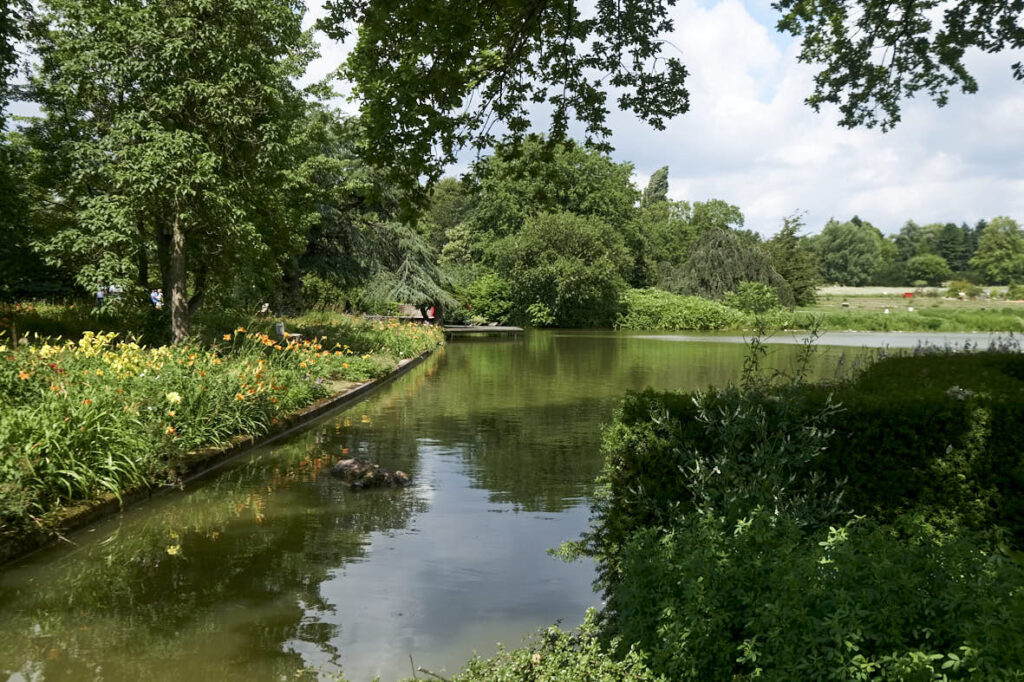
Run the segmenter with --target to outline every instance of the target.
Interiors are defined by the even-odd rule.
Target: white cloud
[[[949,106],[940,110],[927,98],[905,103],[902,123],[892,132],[839,129],[834,110],[816,114],[802,102],[811,91],[813,70],[796,62],[798,44],[780,38],[768,23],[759,23],[738,0],[726,0],[704,8],[693,1],[680,3],[674,12],[677,29],[670,40],[681,47],[690,72],[691,112],[670,123],[664,132],[651,131],[625,114],[615,116],[615,158],[634,162],[641,183],[660,165],[670,165],[670,195],[681,200],[725,199],[743,208],[748,226],[768,235],[778,229],[782,217],[798,209],[807,211],[808,228],[816,232],[829,217],[847,218],[856,213],[890,233],[910,218],[919,222],[976,220],[1006,213],[1024,219],[1024,159],[1019,152],[1024,142],[1024,89],[1010,77],[1009,64],[1020,57],[972,55],[968,65],[982,85],[978,95],[954,95]]]

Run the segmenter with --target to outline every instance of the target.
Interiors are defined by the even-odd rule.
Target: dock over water
[[[446,335],[490,334],[504,334],[515,335],[524,331],[522,327],[506,326],[466,325],[444,325],[443,330]]]

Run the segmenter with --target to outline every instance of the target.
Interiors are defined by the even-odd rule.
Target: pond
[[[437,672],[454,672],[475,652],[492,655],[498,642],[517,647],[525,635],[558,621],[573,627],[601,597],[592,591],[593,565],[567,564],[549,556],[547,550],[579,535],[587,526],[594,481],[601,467],[600,433],[625,391],[638,388],[693,389],[726,383],[739,377],[746,348],[714,339],[584,332],[530,332],[515,338],[490,337],[456,341],[361,403],[237,459],[175,493],[162,496],[68,538],[74,543],[46,550],[0,572],[0,678],[60,680],[283,679],[306,667],[365,681],[378,673],[384,681],[412,676],[411,662]],[[415,485],[400,491],[352,491],[328,474],[331,461],[354,454],[411,474]],[[821,346],[814,362],[818,375],[830,375],[841,359],[863,351]],[[799,347],[779,344],[769,360],[773,368],[790,368]]]

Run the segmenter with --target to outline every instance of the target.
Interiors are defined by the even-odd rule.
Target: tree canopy
[[[989,283],[1000,284],[1015,282],[1024,282],[1024,233],[1016,221],[1007,217],[998,217],[991,220],[984,229],[981,235],[978,248],[971,262],[972,266],[979,270]]]
[[[295,162],[289,142],[305,112],[304,98],[292,83],[312,56],[312,43],[301,25],[304,5],[296,0],[175,0],[157,3],[111,3],[100,0],[50,0],[44,6],[44,23],[37,40],[41,63],[34,83],[47,116],[33,133],[61,173],[51,188],[52,219],[62,223],[45,249],[54,263],[74,263],[79,283],[89,289],[114,283],[147,288],[148,251],[154,250],[170,312],[172,336],[177,341],[188,335],[190,314],[214,287],[230,288],[276,279],[279,257],[301,248],[302,217],[292,214],[291,203],[281,197],[288,187],[288,168]]]
[[[882,237],[875,228],[856,218],[844,223],[833,220],[826,225],[816,243],[821,265],[821,274],[825,281],[850,286],[862,286],[870,283],[883,264],[881,248]]]
[[[1019,20],[1024,9],[1023,0],[907,0],[897,3],[880,0],[833,0],[821,3],[798,0],[776,0],[772,5],[783,14],[777,28],[803,39],[799,60],[821,67],[814,80],[814,91],[806,101],[817,111],[824,104],[837,104],[842,115],[840,125],[891,128],[900,120],[901,99],[924,92],[942,107],[948,102],[950,90],[957,88],[966,93],[975,93],[979,87],[963,61],[970,47],[990,54],[1024,47],[1024,27]],[[1024,80],[1024,62],[1013,63],[1012,74],[1016,80]]]
[[[675,28],[669,14],[675,0],[601,0],[582,7],[567,0],[507,0],[435,2],[431,0],[328,0],[319,27],[336,40],[356,32],[357,42],[339,71],[352,82],[368,130],[370,154],[395,177],[411,187],[421,175],[434,181],[463,145],[486,149],[507,135],[515,142],[531,131],[531,107],[542,105],[551,112],[547,138],[554,144],[566,139],[572,117],[584,125],[586,143],[607,149],[609,92],[617,93],[617,106],[660,130],[667,120],[690,109],[686,67],[676,58],[663,55],[664,37]],[[963,63],[968,47],[992,53],[1024,46],[1024,29],[1019,22],[1024,0],[908,0],[897,5],[881,0],[839,0],[823,3],[800,0],[776,0],[772,6],[782,15],[776,27],[803,41],[799,60],[818,66],[814,89],[806,101],[817,110],[826,103],[839,106],[842,124],[891,127],[897,123],[902,99],[923,92],[944,106],[953,87],[973,93],[978,85]],[[1015,78],[1024,78],[1024,67],[1019,62],[1012,67]]]

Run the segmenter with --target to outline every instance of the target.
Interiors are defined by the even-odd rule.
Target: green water
[[[74,544],[48,550],[0,571],[0,678],[60,680],[281,680],[304,668],[345,673],[350,680],[412,676],[410,660],[433,671],[455,672],[472,653],[492,654],[498,641],[517,646],[523,636],[559,620],[571,627],[601,598],[591,590],[592,564],[564,564],[545,552],[586,529],[594,478],[600,469],[599,434],[625,390],[634,388],[693,389],[738,378],[745,350],[741,345],[606,333],[531,332],[514,340],[496,338],[454,342],[417,368],[346,411],[332,414],[301,432],[263,447],[198,481],[69,538]],[[402,491],[352,491],[327,474],[331,462],[348,452],[412,474],[415,485]],[[778,346],[770,362],[777,368],[790,367],[798,347]],[[842,350],[821,348],[815,365],[830,374]]]

